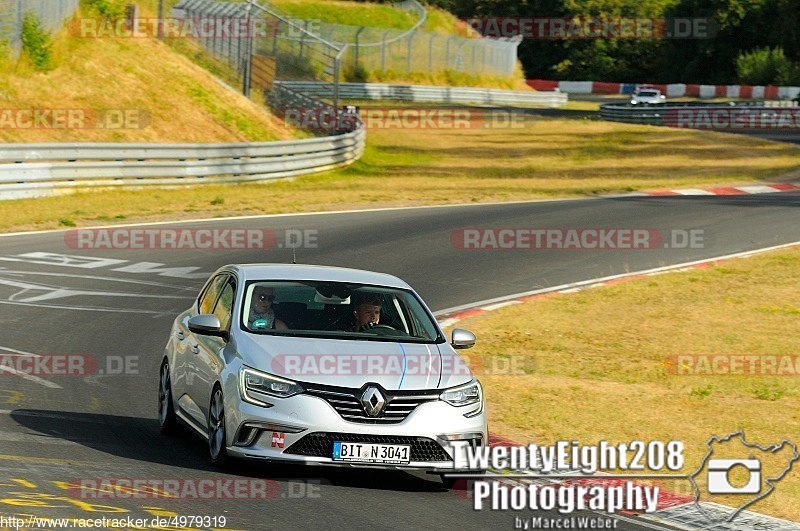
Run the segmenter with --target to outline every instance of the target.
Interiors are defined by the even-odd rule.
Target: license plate
[[[410,461],[410,445],[377,444],[373,443],[346,442],[334,441],[333,448],[333,460],[373,463],[408,464]]]

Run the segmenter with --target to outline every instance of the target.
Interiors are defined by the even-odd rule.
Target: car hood
[[[473,377],[465,361],[447,344],[425,344],[373,341],[304,338],[248,334],[238,337],[237,348],[243,358],[243,363],[255,369],[296,381],[353,388],[359,388],[368,383],[375,383],[387,390],[412,390],[445,388],[469,382]]]

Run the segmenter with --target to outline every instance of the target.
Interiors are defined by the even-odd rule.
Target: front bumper
[[[473,447],[489,444],[485,411],[471,418],[465,418],[463,414],[475,407],[454,407],[442,401],[424,403],[416,407],[402,422],[389,424],[372,424],[345,420],[326,400],[302,393],[289,398],[272,400],[273,407],[263,407],[242,401],[239,397],[227,409],[228,454],[236,457],[280,462],[347,467],[410,470],[423,470],[431,472],[454,472],[452,440],[468,440]],[[412,449],[410,464],[363,463],[334,461],[329,449],[334,439],[358,442],[384,442],[392,444],[410,444]]]

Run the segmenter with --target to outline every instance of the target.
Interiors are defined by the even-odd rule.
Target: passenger
[[[253,291],[251,306],[248,319],[248,328],[256,330],[284,330],[288,329],[287,325],[281,320],[276,318],[272,304],[275,298],[273,288],[264,286],[256,286]]]

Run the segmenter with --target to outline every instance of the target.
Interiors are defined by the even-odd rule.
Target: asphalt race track
[[[270,500],[191,499],[81,499],[70,496],[69,485],[86,478],[224,478],[224,474],[207,464],[205,444],[192,437],[166,438],[159,435],[156,421],[157,371],[173,316],[188,306],[208,274],[221,265],[234,262],[291,262],[293,253],[284,247],[267,250],[86,250],[67,246],[63,232],[0,237],[0,353],[49,355],[83,354],[97,359],[98,373],[92,376],[25,377],[0,372],[0,513],[83,518],[131,514],[141,518],[161,514],[227,516],[227,529],[336,528],[512,528],[515,512],[474,511],[465,493],[443,491],[438,479],[403,473],[274,466],[248,463],[234,465],[227,477],[266,478],[273,482]],[[394,210],[390,211],[272,217],[161,225],[170,228],[258,228],[275,230],[280,243],[285,229],[315,230],[317,248],[297,249],[297,262],[371,269],[396,274],[415,287],[435,311],[483,300],[565,283],[745,251],[800,240],[800,193],[719,197],[637,197]],[[643,228],[670,231],[703,230],[703,245],[692,248],[657,248],[641,250],[462,250],[450,243],[453,231],[469,228]],[[625,521],[617,529],[640,527]]]

